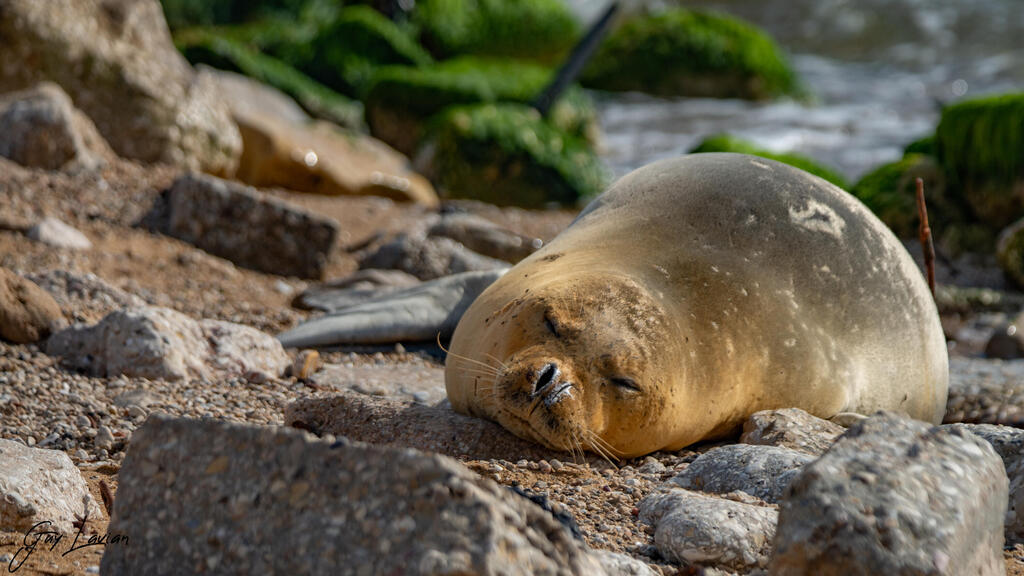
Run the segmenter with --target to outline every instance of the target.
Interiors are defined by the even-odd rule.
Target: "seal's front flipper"
[[[308,321],[293,329],[280,334],[278,338],[285,347],[321,347],[349,344],[376,345],[400,342],[433,341],[436,337],[447,338],[451,336],[460,318],[469,306],[487,287],[501,276],[507,269],[456,274],[395,291]]]

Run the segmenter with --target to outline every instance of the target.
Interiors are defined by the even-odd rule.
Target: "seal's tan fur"
[[[819,178],[774,161],[734,154],[701,154],[655,163],[627,175],[595,201],[554,241],[510,270],[475,301],[456,328],[446,371],[447,391],[454,410],[495,420],[517,435],[560,449],[584,448],[629,457],[731,434],[751,412],[796,406],[826,419],[840,412],[871,413],[880,409],[903,411],[918,419],[938,422],[943,415],[948,385],[948,358],[937,312],[923,279],[897,238],[855,198]]]

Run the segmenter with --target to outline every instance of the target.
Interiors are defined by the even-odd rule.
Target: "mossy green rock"
[[[936,132],[935,146],[938,159],[946,171],[951,185],[960,190],[978,219],[993,228],[999,229],[1024,216],[1024,93],[1016,93],[961,102],[945,109]]]
[[[216,68],[237,72],[274,87],[292,97],[311,115],[351,128],[362,127],[362,108],[359,103],[351,100],[327,88],[281,61],[256,51],[226,35],[219,34],[216,30],[192,29],[175,34],[175,42],[179,49],[192,64],[205,64]]]
[[[799,92],[796,78],[780,50],[771,38],[753,26],[729,16],[682,9],[674,9],[651,15],[639,15],[626,20],[606,38],[581,78],[583,86],[612,91],[638,91],[665,96],[673,96],[766,99]]]
[[[478,199],[493,204],[540,208],[552,203],[575,206],[599,193],[605,187],[608,173],[586,142],[551,125],[533,109],[523,105],[509,104],[483,104],[449,109],[431,123],[429,146],[432,150],[431,172],[442,191],[451,197]]]
[[[794,154],[775,153],[762,149],[747,141],[725,134],[719,134],[707,138],[690,152],[695,153],[728,152],[747,154],[766,158],[794,166],[824,179],[843,189],[848,187],[843,177],[836,172],[806,157]]]
[[[411,20],[420,30],[422,43],[440,58],[467,54],[539,59],[548,62],[556,61],[573,46],[579,36],[579,26],[562,0],[418,0]]]
[[[160,0],[168,24],[172,30],[198,26],[205,26],[243,22],[263,15],[280,13],[291,14],[298,13],[308,4],[308,0]]]
[[[545,67],[508,59],[482,59],[467,57],[447,61],[424,68],[392,67],[383,69],[377,74],[365,100],[367,121],[373,135],[406,154],[412,154],[423,136],[426,120],[450,106],[505,102],[524,104],[531,101],[550,82],[553,72]],[[572,135],[592,141],[596,140],[598,133],[596,111],[590,99],[577,87],[572,87],[557,101],[550,112],[550,121],[556,127]]]

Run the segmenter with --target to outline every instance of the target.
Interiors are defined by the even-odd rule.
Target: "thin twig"
[[[933,242],[931,229],[929,225],[925,198],[924,193],[924,186],[923,179],[919,177],[916,180],[916,196],[919,219],[919,238],[923,251],[928,283],[931,292],[934,300],[935,294],[935,251]]]

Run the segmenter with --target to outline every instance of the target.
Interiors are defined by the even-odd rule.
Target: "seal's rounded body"
[[[948,357],[937,311],[922,276],[897,238],[854,197],[821,179],[781,163],[738,154],[701,154],[658,162],[630,173],[590,204],[560,236],[516,266],[483,293],[463,316],[453,336],[446,374],[447,393],[455,411],[493,419],[516,434],[564,451],[582,448],[629,457],[732,434],[748,415],[763,409],[798,407],[825,419],[843,411],[869,414],[882,409],[901,411],[919,419],[938,423],[943,416],[948,386]]]

